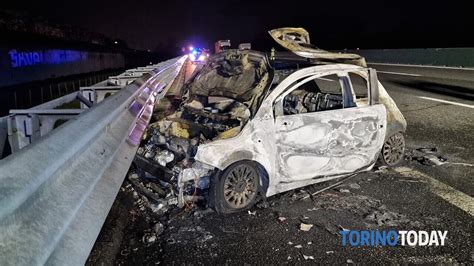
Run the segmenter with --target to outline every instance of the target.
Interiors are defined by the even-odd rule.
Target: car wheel
[[[256,166],[256,164],[250,161],[241,161],[233,164],[216,177],[213,186],[211,183],[211,193],[215,195],[210,197],[210,204],[217,212],[224,213],[229,213],[236,212],[250,208],[256,201],[260,186],[260,179],[259,172]]]
[[[381,155],[381,162],[386,165],[390,166],[394,166],[398,164],[402,161],[404,157],[405,147],[405,142],[403,134],[400,132],[398,132],[389,137],[384,144],[382,148]]]

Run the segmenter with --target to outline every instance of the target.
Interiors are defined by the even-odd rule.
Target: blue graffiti
[[[60,50],[56,49],[54,50],[30,51],[22,51],[10,50],[8,53],[10,57],[11,67],[16,68],[30,66],[50,64],[61,64],[75,62],[77,61],[86,60],[89,54],[86,52],[71,50]]]

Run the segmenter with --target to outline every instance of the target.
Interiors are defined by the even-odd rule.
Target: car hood
[[[221,96],[233,99],[243,103],[248,106],[252,115],[255,113],[264,96],[270,85],[273,78],[273,71],[264,53],[248,50],[228,50],[210,57],[208,61],[199,72],[195,78],[189,85],[189,91],[191,95],[206,96]]]

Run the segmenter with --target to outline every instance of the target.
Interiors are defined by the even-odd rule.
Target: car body
[[[335,73],[338,77],[347,79],[349,73],[357,73],[367,80],[371,70],[349,65],[338,65],[331,65],[310,67],[295,72],[280,83],[263,101],[255,116],[248,122],[237,136],[229,139],[218,140],[199,146],[195,157],[196,161],[221,169],[225,169],[232,164],[240,160],[246,160],[255,161],[263,167],[268,175],[268,187],[265,192],[267,197],[288,190],[358,172],[371,169],[378,158],[381,149],[386,139],[393,131],[387,130],[387,108],[377,99],[369,99],[370,103],[360,102],[360,106],[354,106],[338,109],[324,111],[285,115],[283,111],[283,99],[298,87],[295,81],[322,78]],[[371,90],[380,92],[383,88],[381,84],[371,84]],[[346,88],[346,92],[351,92],[351,88]],[[347,94],[343,97],[353,97]]]
[[[209,189],[210,205],[220,212],[231,212],[249,207],[259,195],[268,197],[281,192],[370,170],[386,147],[397,156],[392,162],[386,160],[388,164],[397,163],[403,155],[404,143],[402,134],[406,128],[406,121],[378,79],[374,69],[352,64],[332,63],[323,65],[305,61],[301,64],[288,61],[270,62],[265,53],[249,50],[227,50],[213,56],[185,87],[184,99],[176,110],[151,126],[154,131],[150,134],[143,147],[159,143],[158,152],[144,148],[138,152],[141,162],[137,165],[143,169],[150,169],[150,165],[142,161],[160,161],[169,182],[175,183],[181,207],[197,189],[204,190]],[[387,141],[398,142],[399,147],[395,150],[389,145]],[[205,177],[210,185],[206,187],[198,184]],[[162,152],[168,149],[174,154]],[[348,59],[355,62],[353,55]],[[195,189],[186,188],[191,184]],[[154,171],[156,175],[165,174]]]

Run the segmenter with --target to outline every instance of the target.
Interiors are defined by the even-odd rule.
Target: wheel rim
[[[246,165],[239,165],[230,171],[225,178],[224,183],[224,198],[227,203],[233,208],[244,208],[252,202],[255,197],[257,192],[258,182],[258,175],[256,171],[253,167]]]
[[[382,150],[383,156],[384,161],[389,165],[393,165],[396,164],[402,160],[403,158],[405,147],[405,143],[403,135],[401,133],[397,133],[393,135],[392,135],[385,143]]]

